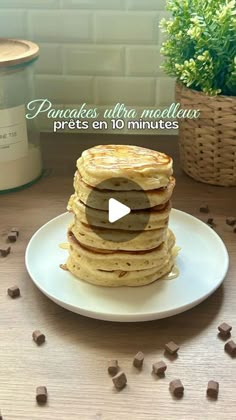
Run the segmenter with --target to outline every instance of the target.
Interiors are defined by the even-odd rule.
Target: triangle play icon
[[[109,199],[108,208],[108,214],[109,212],[108,218],[110,223],[113,223],[122,218],[130,213],[131,209],[127,206],[123,204],[117,200],[113,198],[111,198]]]

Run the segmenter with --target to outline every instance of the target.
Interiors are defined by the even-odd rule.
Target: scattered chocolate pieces
[[[17,239],[19,235],[19,229],[15,227],[14,226],[8,234],[8,238],[7,236],[9,242],[16,242]]]
[[[135,366],[137,368],[141,368],[143,364],[144,359],[144,355],[140,350],[135,356],[133,360],[133,366]]]
[[[1,410],[0,412],[0,420],[3,420],[3,416],[2,418]]]
[[[227,225],[231,226],[235,226],[236,224],[236,218],[234,217],[229,217],[228,219],[227,217],[225,221]]]
[[[36,388],[36,398],[37,402],[41,404],[45,404],[47,401],[47,396],[48,396],[47,392],[47,388],[44,386],[40,386]]]
[[[227,353],[233,357],[235,357],[236,355],[236,343],[232,340],[228,341],[225,345],[224,348]]]
[[[10,297],[14,299],[15,298],[20,296],[20,291],[19,287],[15,285],[16,286],[13,286],[7,289],[7,292]]]
[[[202,204],[199,210],[201,213],[209,213],[209,208],[207,204],[204,204],[203,206]]]
[[[184,391],[184,387],[180,379],[174,379],[176,380],[172,380],[169,385],[169,389],[172,394],[177,397],[181,397],[183,395]]]
[[[168,342],[170,343],[165,344],[165,350],[169,353],[173,355],[177,353],[179,349],[179,346],[175,343],[172,341]]]
[[[45,335],[40,332],[39,330],[35,330],[32,334],[33,340],[39,345],[43,344],[45,341]]]
[[[125,373],[122,371],[121,371],[115,375],[112,379],[113,383],[116,388],[120,390],[121,389],[125,387],[127,383],[127,379]]]
[[[206,223],[212,228],[214,228],[216,226],[214,222],[214,219],[212,218],[208,218],[207,222]]]
[[[15,227],[13,227],[12,229],[11,227],[11,232],[13,232],[17,234],[17,238],[19,235],[19,229]]]
[[[167,366],[164,361],[159,361],[161,362],[157,362],[152,365],[153,371],[156,375],[164,375],[165,372],[167,368]]]
[[[110,360],[108,364],[108,373],[113,376],[115,376],[118,372],[119,368],[118,361],[116,360]]]
[[[230,333],[232,329],[232,328],[233,327],[228,324],[224,322],[218,326],[218,329],[221,336],[226,338],[226,337],[230,336]]]
[[[15,232],[10,231],[12,232],[8,233],[8,238],[9,242],[16,242],[16,241],[18,237],[17,233]]]
[[[208,382],[207,391],[207,395],[212,398],[216,398],[218,397],[219,389],[219,383],[213,380],[211,380]]]
[[[208,218],[207,221],[208,224],[213,224],[214,223],[214,219],[212,218]]]
[[[6,257],[10,254],[11,250],[11,247],[10,246],[6,248],[1,248],[0,250],[0,254],[2,257]]]

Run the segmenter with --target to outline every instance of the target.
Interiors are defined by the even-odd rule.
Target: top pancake
[[[142,189],[147,190],[157,189],[167,185],[173,172],[172,167],[172,161],[171,157],[159,152],[149,149],[132,145],[99,145],[92,148],[85,150],[77,161],[77,166],[84,182],[93,187],[98,188],[98,184],[103,182],[103,188],[114,190],[129,190],[130,188],[125,179],[128,179],[138,184]],[[125,178],[124,183],[117,184],[113,178]]]

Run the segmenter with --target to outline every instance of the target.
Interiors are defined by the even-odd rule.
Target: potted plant
[[[197,180],[211,184],[227,186],[236,185],[236,32],[236,0],[167,0],[167,9],[172,13],[172,18],[162,20],[160,26],[166,34],[166,38],[162,45],[161,52],[165,58],[163,67],[168,74],[176,77],[176,101],[180,103],[182,108],[200,109],[200,116],[197,120],[187,119],[180,121],[179,135],[180,157],[183,170],[190,176]]]

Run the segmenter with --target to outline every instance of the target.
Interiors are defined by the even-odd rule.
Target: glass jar
[[[35,119],[27,120],[25,116],[27,103],[35,98],[34,92],[33,65],[37,59],[39,54],[39,47],[35,44],[28,41],[8,39],[0,39],[0,192],[6,192],[27,186],[38,179],[42,173],[42,165],[40,145],[40,134]]]

